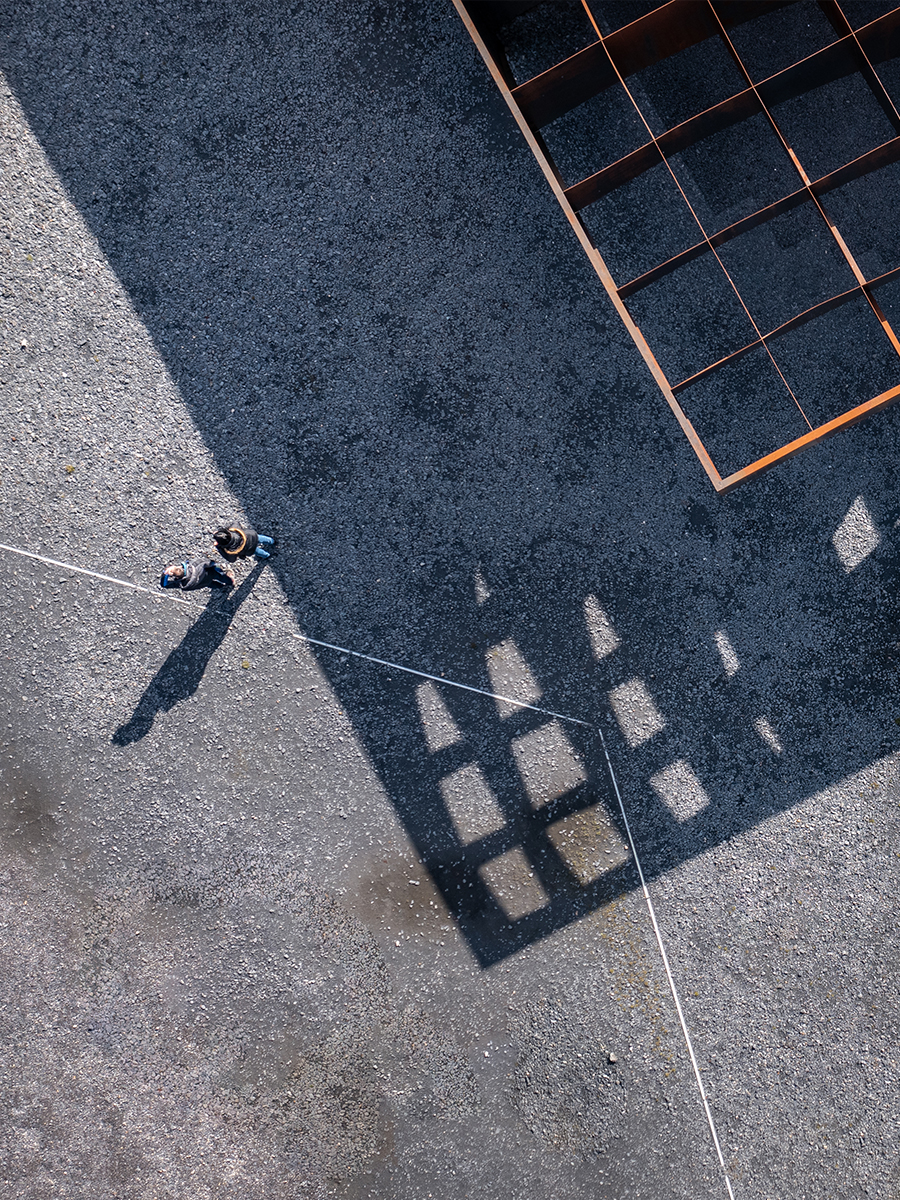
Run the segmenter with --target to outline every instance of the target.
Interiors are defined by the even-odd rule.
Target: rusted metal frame
[[[467,5],[470,18],[493,55],[498,40],[498,30],[504,25],[533,9],[539,7],[546,0],[472,0]]]
[[[483,0],[477,0],[469,5],[470,10],[469,15],[472,25],[478,32],[480,38],[487,49],[498,72],[511,88],[514,84],[513,74],[502,42],[497,29],[505,22],[498,18],[498,13],[492,3],[488,3]],[[539,5],[544,0],[536,0]]]
[[[674,154],[761,111],[760,102],[753,89],[746,89],[658,135],[650,134],[652,140],[606,167],[567,188],[567,196],[577,212],[616,188],[636,178],[658,162],[661,158],[655,152],[657,146],[664,154]]]
[[[856,279],[871,310],[896,353],[900,356],[900,342],[882,309],[866,284],[866,279],[844,238],[826,211],[819,194],[812,190],[811,181],[768,106],[766,92],[770,101],[788,98],[790,91],[785,94],[784,87],[785,72],[781,72],[755,86],[725,27],[721,25],[720,37],[746,81],[756,90],[770,125],[790,157],[805,188]],[[819,86],[843,76],[847,52],[852,62],[856,62],[865,55],[852,31],[846,36],[796,65],[808,69],[813,59],[818,59],[817,66],[826,66],[828,70],[810,81],[810,85]],[[897,28],[894,21],[881,19],[871,23],[884,30]],[[890,18],[900,15],[896,10],[885,15]]]
[[[722,495],[809,447],[854,424],[900,399],[900,386],[895,386],[814,429],[773,452],[722,478],[717,490]],[[833,226],[818,203],[818,197],[865,174],[900,158],[900,138],[895,138],[801,189],[801,193],[809,191],[832,230]],[[892,332],[871,292],[875,289],[900,277],[900,266],[862,283],[857,287],[812,307],[766,335],[766,340],[782,335],[852,299],[858,292],[863,294],[890,336]],[[695,375],[672,386],[675,393],[680,392],[706,375],[757,347],[760,343],[751,343]],[[900,35],[888,54],[883,40],[879,44],[885,59],[900,53]],[[869,24],[885,29],[887,18],[900,18],[899,9]],[[890,28],[900,33],[900,20]],[[890,337],[897,350],[895,339]]]
[[[779,100],[810,91],[808,60],[795,64],[758,85],[754,85],[728,38],[728,44],[748,84],[747,88],[672,128],[620,159],[567,188],[567,195],[577,212],[623,184],[629,182],[656,164],[660,159],[654,152],[654,142],[666,153],[673,154],[685,149],[709,136],[761,112],[774,124],[759,90],[767,86],[770,91],[777,83]],[[779,77],[794,72],[790,83],[800,85],[785,92]],[[828,53],[841,44],[836,42],[816,53],[812,58]],[[779,131],[779,139],[796,166],[796,160]],[[851,74],[856,68],[850,64],[844,74]],[[850,62],[849,52],[844,61]]]
[[[900,278],[900,267],[895,267],[865,284],[823,300],[786,321],[760,339],[750,342],[685,379],[672,384],[672,391],[677,395],[707,378],[722,368],[742,358],[752,350],[764,349],[763,343],[782,336],[830,312],[872,288],[877,288]],[[895,388],[889,389],[890,397],[885,399],[889,392],[884,392],[872,401],[868,401],[849,412],[865,415],[862,410],[873,404],[880,408],[889,403],[900,394],[900,384]],[[831,430],[843,417],[838,417],[822,426],[818,426],[810,432],[815,433],[820,429]],[[752,465],[737,472],[739,482],[748,477],[744,472],[751,472]],[[805,434],[799,441],[806,445],[810,444],[809,435]],[[774,451],[766,458],[778,459],[778,452]],[[792,441],[789,446],[796,445]]]
[[[871,172],[897,161],[900,157],[900,138],[895,138],[865,153],[849,163],[845,164],[810,184],[811,189],[817,196],[821,196]]]
[[[463,0],[452,0],[537,160],[569,221],[616,308],[717,492],[724,493],[806,448],[893,402],[900,397],[900,386],[893,388],[828,422],[726,477],[722,477],[713,463],[704,445],[678,402],[666,377],[619,296],[608,270],[579,218],[567,200],[556,169],[548,153],[528,125],[490,52],[470,21]],[[817,182],[822,185],[828,179],[833,187],[855,176],[857,163],[879,153],[885,155],[884,162],[894,161],[893,144],[888,143]],[[894,270],[851,292],[879,286],[900,275],[900,270]],[[847,172],[844,179],[837,178]]]
[[[788,333],[842,305],[864,292],[864,285],[858,285],[846,291],[830,297],[793,316],[780,325],[702,369],[693,375],[673,384],[672,389],[676,395],[706,378],[728,364],[742,357],[755,348],[766,348],[768,342]]]
[[[854,34],[871,64],[881,63],[897,57],[900,53],[900,8],[895,8],[882,16],[854,30]]]
[[[719,30],[711,20],[704,0],[671,0],[603,38],[587,2],[584,6],[599,39],[538,75],[511,88],[512,94],[532,129],[543,127],[617,82],[617,77],[610,67],[610,58],[625,77],[717,34]],[[730,28],[760,14],[783,6],[796,0],[744,0],[727,5]]]
[[[900,399],[900,384],[830,420],[829,421],[722,479],[716,489],[719,494],[724,494],[811,446],[856,423]],[[844,302],[865,288],[856,288],[815,307],[818,311],[809,310],[800,316],[820,315],[823,306],[836,307],[835,301]],[[882,274],[869,282],[866,288],[877,288],[900,277],[900,266]],[[724,361],[732,361],[759,345],[755,343],[745,347],[714,366],[724,365]],[[790,322],[765,336],[772,337],[789,330],[785,326],[797,327],[797,318],[793,318]],[[690,383],[697,381],[698,376],[674,386],[677,390],[683,390]]]
[[[900,136],[870,151],[849,163],[811,183],[809,190],[819,197],[851,181],[900,159]],[[717,247],[809,200],[808,189],[802,188],[710,235],[708,242]],[[709,244],[705,241],[697,243],[669,259],[656,265],[619,288],[619,295],[625,299],[673,271],[708,252]]]
[[[804,186],[861,288],[868,304],[896,353],[900,356],[900,341],[874,297],[866,287],[866,278],[836,225],[829,216],[819,196],[813,191],[810,179],[771,112],[763,94],[767,89],[772,96],[788,97],[782,93],[785,71],[755,86],[725,28],[721,25],[720,36],[740,71],[759,96],[766,118],[787,152]],[[855,53],[849,42],[858,47],[853,33],[798,64],[808,70],[813,59],[818,57],[830,70],[834,78],[842,77],[846,60],[855,61]],[[815,86],[834,80],[827,73]]]
[[[863,77],[896,133],[900,135],[900,115],[884,85],[881,81],[846,16],[836,0],[818,0],[818,5],[839,37],[848,37],[852,39],[852,48],[858,71]],[[895,12],[895,16],[900,24],[900,12]],[[893,14],[885,14],[888,18]]]
[[[733,28],[752,20],[759,16],[793,5],[799,0],[769,0],[769,2],[760,2],[760,0],[715,0],[714,6],[719,17],[726,28]]]
[[[668,380],[643,335],[620,298],[610,272],[580,219],[569,202],[552,161],[526,120],[501,72],[493,60],[489,50],[467,11],[464,0],[452,0],[455,7],[547,180],[559,204],[596,272],[620,318],[633,340],[716,491],[721,490],[722,478],[694,427],[675,397]]]
[[[854,56],[858,60],[860,72],[866,80],[873,94],[896,132],[900,133],[900,114],[876,72],[863,46],[836,0],[818,0],[820,5],[836,32],[840,33],[846,30],[853,40]],[[900,51],[900,9],[896,9],[864,28],[876,27],[874,44],[880,54],[884,54],[886,47],[890,50],[892,41],[894,50]],[[864,285],[863,290],[870,307],[897,354],[900,355],[900,341],[868,285]],[[831,224],[824,207],[820,206],[826,219]],[[869,32],[865,40],[870,40],[873,34]]]
[[[603,34],[600,25],[591,10],[589,0],[581,0],[582,7],[598,39],[602,40]]]
[[[818,87],[855,73],[858,69],[853,55],[852,34],[837,39],[804,58],[761,80],[754,81],[724,27],[720,25],[719,36],[749,86],[756,90],[767,108],[811,91]]]
[[[854,55],[859,48],[855,35],[851,34],[758,83],[753,82],[730,39],[720,25],[719,34],[748,84],[747,88],[659,135],[655,140],[666,153],[676,153],[709,136],[760,112],[766,116],[795,166],[797,159],[771,115],[769,107],[857,71]],[[652,143],[647,143],[566,189],[574,208],[579,211],[654,166],[659,160]],[[884,25],[883,17],[871,25]],[[599,54],[601,48],[591,46]]]
[[[597,41],[512,89],[513,95],[531,129],[540,129],[619,81],[610,61],[620,56],[622,74],[629,75],[713,36],[716,32],[705,5],[697,0],[669,0],[668,4],[655,9],[603,38],[588,5],[584,6],[597,34]]]
[[[711,21],[706,0],[673,0],[652,10],[643,16],[607,35],[600,35],[599,24],[591,13],[591,0],[582,1],[591,18],[595,29],[602,38],[619,73],[626,78],[718,34],[717,25]],[[788,6],[797,0],[733,0],[722,5],[722,18],[729,29],[767,13]]]
[[[626,78],[699,43],[715,35],[717,31],[706,5],[692,0],[670,0],[667,4],[657,7],[631,23],[616,30],[602,39],[618,73]]]
[[[601,43],[598,39],[574,55],[537,76],[511,89],[513,97],[532,129],[540,129],[617,82]]]
[[[778,374],[791,398],[811,431],[813,426],[773,355],[754,317],[715,247],[710,241],[708,234],[685,192],[660,143],[664,134],[658,139],[653,133],[649,123],[627,85],[614,60],[610,58],[620,82],[652,140],[659,150],[662,160],[668,171],[686,206],[735,295],[754,331],[760,344],[768,355],[775,370]],[[711,6],[711,0],[705,0],[713,19],[721,30],[721,23]],[[754,95],[753,103],[761,104],[759,97],[755,95],[755,88],[750,88]],[[748,94],[744,92],[737,97],[731,97],[733,102]],[[750,83],[749,78],[740,63],[742,70]],[[674,146],[679,147],[677,139]],[[732,53],[736,53],[731,46]]]
[[[871,289],[876,289],[889,283],[900,277],[900,265],[868,281],[864,286]]]
[[[729,226],[709,235],[707,240],[697,243],[669,259],[656,265],[619,288],[619,295],[625,299],[684,265],[709,252],[711,247],[717,248],[731,240],[808,201],[806,189],[800,189]],[[898,155],[900,155],[900,139],[898,139]]]
[[[859,405],[750,464],[723,478],[715,489],[720,494],[724,494],[811,446],[854,424],[900,399],[900,384]]]

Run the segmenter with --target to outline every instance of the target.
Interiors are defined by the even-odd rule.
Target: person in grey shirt
[[[213,588],[229,588],[234,586],[235,580],[233,573],[225,569],[209,558],[169,564],[163,572],[160,581],[160,586],[167,589],[194,590],[206,587]]]

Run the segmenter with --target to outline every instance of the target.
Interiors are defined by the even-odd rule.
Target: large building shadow
[[[879,530],[891,528],[893,468],[878,458],[898,425],[893,411],[740,493],[716,501],[563,221],[451,8],[359,3],[350,12],[284,4],[207,6],[170,0],[146,12],[3,3],[0,64],[53,166],[128,292],[219,465],[252,520],[295,549],[272,563],[301,627],[310,635],[496,691],[496,668],[525,663],[528,687],[554,710],[604,724],[628,794],[647,875],[655,877],[900,747],[891,702],[897,632],[886,601],[897,579],[888,539],[847,572],[830,540],[859,494]],[[591,729],[440,688],[444,739],[427,727],[433,698],[416,680],[320,650],[321,662],[410,835],[481,963],[491,963],[636,884],[597,740]],[[524,912],[504,900],[504,879],[531,879],[533,904]],[[620,700],[621,727],[610,720],[610,695]],[[610,632],[591,627],[599,611]]]

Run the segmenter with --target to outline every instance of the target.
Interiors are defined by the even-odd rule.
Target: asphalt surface
[[[149,594],[0,550],[4,712],[0,870],[3,931],[0,1197],[359,1197],[692,1198],[727,1194],[597,732],[604,731],[736,1196],[765,1200],[898,1194],[897,981],[898,659],[895,451],[900,410],[887,411],[717,500],[564,221],[450,6],[71,6],[0,4],[2,138],[0,543],[150,588],[167,561],[203,551],[221,518],[243,518],[279,539],[278,556],[226,600]],[[824,414],[896,368],[845,315],[794,358]],[[725,456],[772,441],[791,420],[748,370],[693,400]],[[835,196],[859,251],[895,264],[892,167]],[[772,255],[764,244],[739,261],[749,288],[768,302]],[[630,206],[620,234],[623,257],[657,221],[652,203]],[[689,175],[711,209],[731,203],[723,182],[695,161]],[[799,222],[771,237],[811,255],[816,236]],[[654,300],[641,321],[683,354]],[[322,641],[436,676],[443,684],[323,646]],[[814,270],[788,270],[800,291],[819,286]],[[666,81],[645,80],[647,102],[666,94]],[[731,337],[724,307],[709,325]],[[815,120],[798,113],[798,141]]]

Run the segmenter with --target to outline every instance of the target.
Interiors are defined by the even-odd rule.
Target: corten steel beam
[[[662,160],[659,150],[665,155],[678,153],[710,136],[789,99],[793,99],[817,87],[855,73],[857,53],[861,54],[860,43],[851,36],[829,46],[806,59],[692,117],[662,134],[658,138],[567,189],[567,195],[576,211],[584,208],[622,184],[630,181]],[[872,74],[879,84],[878,99],[881,104],[883,94],[886,110],[896,131],[900,134],[900,118],[873,69]],[[885,22],[890,18],[900,19],[899,12],[887,14]]]
[[[452,0],[603,285],[717,492],[724,492],[900,398],[900,383],[814,429],[782,372],[771,346],[787,333],[856,298],[863,297],[897,356],[900,381],[900,342],[880,308],[873,291],[900,276],[900,266],[867,279],[822,202],[829,192],[900,159],[900,114],[874,66],[900,55],[900,7],[856,28],[836,0],[816,0],[836,35],[829,44],[767,78],[755,79],[738,52],[728,31],[798,0],[671,0],[630,24],[604,35],[588,0],[581,1],[596,35],[581,51],[532,79],[517,84],[503,51],[503,26],[524,10],[538,5],[480,3],[475,0]],[[824,224],[855,278],[857,285],[801,311],[766,333],[754,319],[718,253],[718,247],[805,203]],[[705,254],[713,254],[751,323],[757,337],[675,384],[668,380],[624,302],[631,296]],[[810,431],[723,478],[676,396],[754,349],[764,349]],[[709,234],[690,205],[669,157],[755,115],[763,115],[777,138],[779,161],[793,168],[799,186],[773,203]],[[578,213],[590,204],[660,163],[665,166],[698,228],[698,242],[618,287]],[[777,120],[776,106],[852,74],[863,80],[898,135],[817,179],[810,179]],[[717,39],[731,56],[744,80],[743,90],[657,135],[652,130],[625,80],[641,70],[708,39]],[[566,185],[538,131],[607,88],[620,88],[633,105],[646,130],[646,143],[576,183]]]
[[[658,264],[617,289],[620,297],[624,299],[705,253],[808,201],[811,195],[819,197],[872,171],[900,160],[900,136],[882,145],[810,184],[808,189],[802,188],[782,198],[723,229],[709,235],[708,240],[697,243],[662,263]]]
[[[900,342],[874,297],[863,273],[842,236],[826,211],[819,196],[812,190],[811,181],[771,113],[769,97],[766,93],[770,81],[765,81],[756,88],[725,29],[721,25],[720,36],[738,68],[760,97],[764,105],[765,114],[775,134],[787,152],[811,199],[828,228],[841,253],[857,279],[866,300],[897,354],[900,355]],[[822,64],[825,78],[813,86],[819,86],[845,74],[844,67],[848,61],[860,61],[869,69],[863,74],[866,82],[873,76],[877,82],[876,99],[890,108],[895,129],[900,127],[900,117],[866,57],[861,45],[852,33],[825,51],[840,50],[840,54],[829,54]],[[900,11],[897,10],[870,24],[877,25],[884,36],[879,38],[879,44],[890,39],[900,17]],[[849,27],[835,0],[827,0],[826,7],[836,24]],[[797,65],[803,68],[803,77],[814,81],[816,76],[810,76],[810,61],[818,56],[812,56]],[[782,89],[777,87],[768,89],[770,96],[782,96]],[[771,79],[779,80],[794,69],[789,68]],[[775,360],[769,351],[774,365]]]
[[[524,116],[533,129],[541,128],[618,81],[612,62],[624,78],[717,34],[718,25],[707,4],[698,4],[693,0],[671,0],[667,4],[580,51],[511,91]],[[726,28],[732,28],[759,15],[788,5],[794,0],[755,0],[751,3],[733,3],[721,6],[720,18]]]

